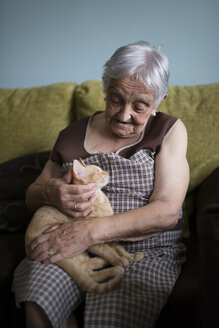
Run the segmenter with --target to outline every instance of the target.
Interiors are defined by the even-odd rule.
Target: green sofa
[[[24,232],[32,214],[28,209],[19,216],[19,209],[23,207],[26,188],[36,177],[40,173],[48,158],[59,131],[68,125],[71,121],[83,118],[98,110],[104,110],[105,104],[101,81],[86,81],[80,85],[70,82],[57,83],[52,85],[25,89],[0,89],[0,216],[6,220],[9,212],[12,217],[17,215],[19,219],[6,223],[0,220],[0,250],[1,258],[0,281],[1,294],[0,305],[0,327],[14,327],[18,320],[23,320],[23,312],[16,310],[10,288],[15,267],[24,256]],[[187,128],[189,141],[188,146],[188,159],[190,167],[190,182],[186,199],[183,206],[184,212],[184,241],[188,250],[188,259],[178,280],[169,301],[162,312],[156,327],[163,327],[167,324],[171,327],[194,327],[207,321],[213,328],[215,317],[214,305],[209,306],[214,298],[214,289],[205,284],[210,272],[207,266],[217,273],[218,268],[214,266],[219,242],[215,229],[219,232],[219,196],[219,171],[219,83],[214,84],[191,86],[170,86],[167,99],[160,104],[159,110],[182,119]]]

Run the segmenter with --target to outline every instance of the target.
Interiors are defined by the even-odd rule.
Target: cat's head
[[[85,165],[81,159],[78,160],[74,160],[73,163],[72,170],[73,178],[73,182],[76,184],[87,184],[92,182],[96,183],[97,187],[101,189],[101,188],[107,184],[109,180],[109,176],[108,172],[104,171],[99,167],[95,165]]]

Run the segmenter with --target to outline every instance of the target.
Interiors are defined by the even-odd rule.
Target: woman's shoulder
[[[159,151],[164,139],[171,130],[172,130],[179,120],[179,119],[175,117],[165,113],[158,111],[160,112],[157,112],[155,117],[151,117],[148,122],[145,129],[144,137],[142,141],[142,146],[146,145],[153,149],[153,150],[156,154]]]
[[[180,118],[177,118],[164,113],[161,113],[160,117],[162,122],[165,121],[167,122],[167,125],[165,129],[164,140],[172,138],[187,138],[187,132],[185,124],[182,122]]]
[[[168,146],[176,149],[176,150],[181,148],[182,146],[185,150],[187,149],[188,137],[186,128],[183,122],[179,119],[176,122],[168,132],[165,136],[164,139],[163,144],[168,145]]]
[[[156,114],[156,116],[152,118],[152,121],[154,121],[154,124],[158,125],[159,124],[165,122],[169,125],[171,126],[173,124],[178,120],[178,118],[169,114],[159,111],[157,111]]]

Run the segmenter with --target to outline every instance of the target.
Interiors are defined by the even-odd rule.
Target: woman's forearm
[[[135,241],[140,240],[154,236],[174,227],[177,223],[178,219],[178,213],[175,209],[171,209],[170,205],[164,201],[153,201],[147,205],[127,212],[111,216],[112,217],[95,218],[94,223],[91,230],[91,237],[94,244],[113,241]]]
[[[27,190],[26,195],[26,204],[28,208],[32,210],[36,210],[42,206],[45,205],[49,205],[48,199],[45,192],[45,186],[38,184],[31,184]]]
[[[58,189],[56,187],[60,177],[61,177],[61,169],[59,165],[49,160],[46,164],[42,172],[38,177],[29,187],[26,192],[26,203],[27,207],[33,210],[35,210],[44,205],[52,205],[52,202],[50,201],[54,195],[54,189]],[[51,193],[51,197],[48,195]]]

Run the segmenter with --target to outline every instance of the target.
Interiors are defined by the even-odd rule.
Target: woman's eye
[[[149,104],[145,103],[134,103],[133,105],[135,110],[139,112],[142,112],[147,111],[150,106]]]
[[[113,105],[118,106],[119,106],[121,105],[121,101],[120,100],[112,99],[112,101],[111,101]]]
[[[135,110],[139,112],[143,111],[144,109],[140,107],[136,106],[135,105]]]

